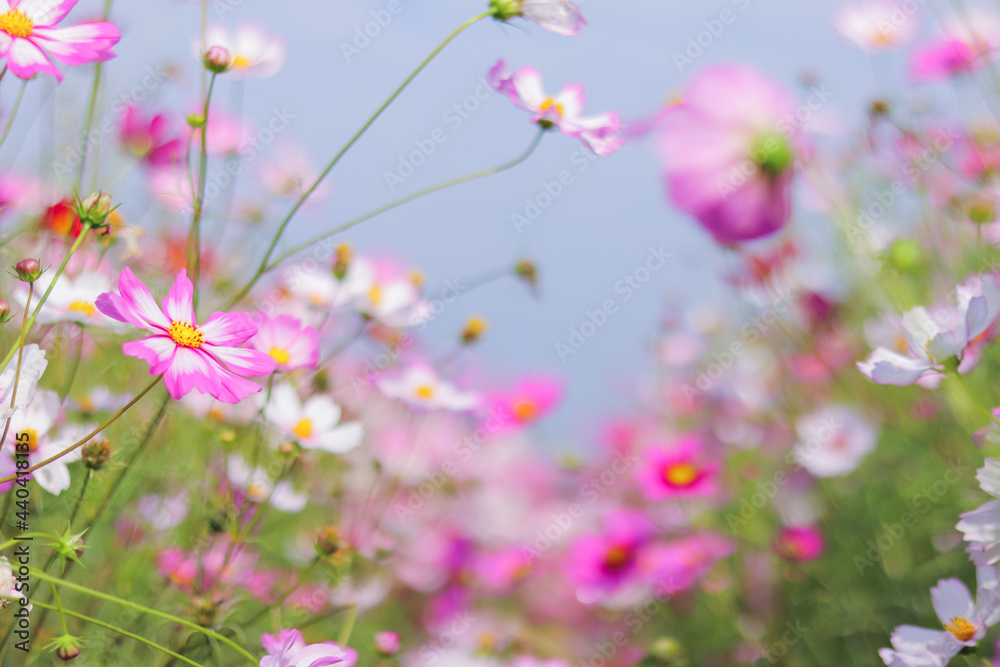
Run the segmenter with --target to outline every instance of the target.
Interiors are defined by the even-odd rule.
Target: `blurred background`
[[[568,392],[561,408],[540,426],[542,439],[561,450],[586,446],[604,418],[642,401],[643,362],[657,331],[726,312],[732,302],[720,281],[729,260],[701,229],[666,202],[652,137],[632,142],[611,157],[587,160],[579,142],[552,133],[526,163],[510,171],[442,192],[389,212],[337,237],[360,252],[383,251],[425,273],[429,299],[447,280],[471,282],[525,257],[535,261],[541,274],[537,299],[512,277],[464,293],[431,323],[428,338],[443,341],[438,357],[446,354],[467,316],[477,313],[490,321],[491,331],[463,363],[502,378],[533,370],[563,376]],[[647,119],[678,93],[692,73],[716,62],[749,62],[803,94],[803,74],[824,83],[833,96],[822,114],[836,134],[838,117],[860,117],[859,109],[904,77],[905,63],[890,54],[874,65],[868,55],[844,43],[830,26],[834,0],[716,0],[696,3],[586,0],[580,3],[590,24],[577,38],[560,37],[522,20],[511,26],[483,20],[459,37],[402,95],[330,176],[326,197],[297,218],[286,239],[297,243],[385,203],[438,182],[504,163],[523,152],[535,134],[527,116],[498,95],[484,96],[483,76],[500,57],[513,69],[530,64],[540,69],[553,92],[569,82],[586,84],[588,114],[617,109],[625,122]],[[265,126],[279,109],[293,118],[256,161],[287,142],[306,147],[317,172],[420,61],[460,23],[486,9],[485,2],[398,0],[401,9],[367,41],[357,36],[389,5],[388,0],[298,0],[281,4],[263,0],[211,0],[208,21],[233,28],[251,22],[286,40],[288,52],[282,76],[234,82],[221,78],[214,99],[222,108],[244,111],[251,122]],[[95,118],[119,123],[113,104],[150,77],[169,79],[151,88],[144,109],[195,112],[198,101],[186,96],[201,69],[194,55],[201,5],[158,1],[113,3],[111,12],[123,35],[116,59],[109,63]],[[29,87],[1,167],[31,170],[33,155],[48,159],[78,145],[83,117],[56,115],[89,95],[91,70],[68,68],[61,86],[48,78]],[[142,190],[133,162],[106,147],[98,186],[113,192],[127,221],[155,227],[171,222]],[[246,249],[254,263],[289,204],[274,201],[261,229],[242,227],[217,242]],[[620,308],[578,352],[562,359],[555,348],[610,297]],[[662,247],[672,257],[629,301],[615,291],[616,283],[645,262],[651,246]],[[385,177],[439,128],[447,139],[393,192]],[[574,180],[532,223],[519,229],[513,219],[565,169]],[[103,2],[83,0],[73,14],[75,22],[99,17]],[[260,196],[252,176],[235,184],[237,201]],[[8,112],[19,85],[11,79],[0,88],[0,107]],[[68,193],[72,178],[49,171],[54,192]],[[934,26],[934,6],[920,10],[925,33]],[[795,225],[808,225],[810,217],[799,208]],[[718,32],[723,11],[733,20]],[[452,108],[464,103],[473,110],[459,114]]]

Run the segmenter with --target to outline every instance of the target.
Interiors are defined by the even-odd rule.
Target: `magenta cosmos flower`
[[[0,56],[6,57],[6,67],[19,78],[28,79],[40,73],[52,75],[61,82],[63,75],[52,61],[53,57],[62,63],[73,66],[108,60],[116,56],[111,49],[120,39],[120,33],[114,25],[106,22],[84,23],[73,27],[56,28],[79,0],[0,0]]]
[[[616,151],[624,143],[620,135],[621,125],[616,111],[588,117],[582,115],[585,102],[583,86],[578,84],[565,86],[557,95],[550,96],[545,92],[540,72],[531,66],[524,67],[511,74],[506,69],[504,61],[500,60],[489,72],[487,80],[496,91],[506,95],[516,107],[531,112],[533,122],[546,129],[555,127],[568,136],[578,138],[597,155],[606,156]]]
[[[706,461],[702,442],[694,437],[684,437],[671,449],[655,447],[646,452],[644,465],[637,471],[636,475],[645,496],[651,500],[659,500],[668,498],[701,497],[714,495],[717,491],[716,477],[718,466],[715,462]]]
[[[570,548],[568,568],[571,579],[579,586],[585,589],[607,591],[615,590],[637,574],[641,551],[650,541],[656,529],[646,515],[630,511],[615,511],[604,520],[604,532],[600,535],[587,535],[579,537]]]
[[[776,232],[788,222],[790,215],[790,185],[793,178],[795,122],[793,103],[781,87],[751,68],[739,66],[715,66],[704,71],[689,83],[682,96],[684,100],[663,118],[659,139],[659,151],[665,164],[666,184],[673,203],[683,211],[691,215],[721,243],[727,244],[760,238]]]
[[[773,546],[776,553],[785,560],[796,562],[806,562],[818,558],[825,549],[825,541],[819,529],[812,526],[785,526],[774,539]]]
[[[276,363],[272,357],[252,349],[238,347],[256,334],[258,330],[247,313],[213,313],[201,326],[196,322],[193,307],[193,286],[184,269],[179,273],[172,288],[159,307],[147,287],[126,267],[119,277],[119,294],[102,293],[96,301],[97,308],[109,317],[151,331],[153,336],[124,344],[122,352],[150,363],[150,374],[163,374],[166,386],[172,398],[179,399],[193,390],[208,394],[223,402],[233,404],[262,389],[259,385],[239,376],[262,376],[274,371]]]

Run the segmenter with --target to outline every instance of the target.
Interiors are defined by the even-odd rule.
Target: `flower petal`
[[[194,324],[195,318],[193,307],[193,298],[194,290],[192,282],[187,276],[186,268],[178,274],[170,291],[162,302],[162,308],[171,322],[179,320]]]
[[[255,335],[258,329],[247,312],[239,313],[232,313],[216,312],[211,315],[208,320],[199,326],[205,337],[205,342],[215,346],[232,347],[240,345]]]

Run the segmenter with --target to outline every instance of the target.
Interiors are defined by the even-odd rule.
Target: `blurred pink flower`
[[[250,344],[253,348],[272,357],[277,364],[276,370],[287,372],[302,369],[316,369],[319,356],[319,337],[315,328],[303,325],[301,321],[289,315],[280,315],[272,318],[265,315],[258,322],[259,332],[251,339]]]
[[[644,465],[637,470],[636,475],[645,496],[651,500],[659,500],[667,498],[702,497],[714,495],[718,491],[716,476],[718,467],[717,463],[705,460],[704,446],[697,437],[687,436],[680,439],[673,448],[653,447],[646,451]]]
[[[825,549],[825,541],[821,532],[817,528],[810,526],[798,526],[794,527],[783,527],[775,538],[773,546],[776,553],[784,559],[795,562],[806,562],[819,557]]]
[[[250,24],[244,24],[231,34],[225,26],[213,25],[208,27],[204,41],[209,48],[216,46],[225,48],[231,56],[232,62],[230,69],[225,72],[226,77],[242,79],[253,77],[267,78],[275,75],[284,65],[286,54],[286,48],[283,40],[271,37],[260,27]],[[200,37],[193,44],[196,57],[202,60]]]
[[[658,582],[665,594],[673,595],[689,589],[694,586],[698,579],[707,574],[718,561],[731,555],[735,549],[732,541],[713,533],[696,533],[669,543],[654,545],[644,552],[641,563],[643,573],[647,579]]]
[[[168,167],[177,165],[180,161],[184,148],[182,141],[170,133],[170,120],[165,114],[157,114],[151,118],[142,116],[136,107],[128,107],[122,116],[120,130],[120,138],[123,144],[137,157],[141,158],[150,165],[156,167]]]
[[[525,426],[543,417],[554,408],[561,398],[563,391],[562,382],[556,378],[544,376],[529,376],[523,378],[508,392],[496,395],[491,400],[491,405],[495,411],[501,415],[505,423],[515,427]]]
[[[795,131],[792,101],[778,85],[751,68],[742,66],[715,66],[704,71],[689,83],[684,92],[684,103],[672,110],[662,121],[659,139],[660,158],[666,163],[665,178],[673,204],[693,217],[721,243],[728,244],[760,238],[776,232],[787,223],[790,215],[790,186],[793,178]]]
[[[109,60],[117,55],[110,49],[122,38],[115,25],[105,22],[92,22],[64,28],[56,27],[76,5],[79,0],[10,0],[0,0],[0,57],[6,57],[6,65],[15,76],[27,80],[38,74],[48,74],[62,82],[63,76],[48,54],[60,62],[72,66]]]
[[[901,45],[911,40],[917,32],[919,22],[917,14],[919,7],[916,3],[912,3],[913,9],[905,8],[902,3],[892,2],[885,0],[868,0],[861,2],[853,2],[838,8],[834,16],[834,26],[840,35],[857,46],[868,51],[876,51]]]
[[[147,288],[126,266],[119,278],[119,294],[108,292],[101,294],[96,301],[97,308],[109,317],[153,332],[153,336],[123,344],[123,353],[143,360],[151,365],[150,374],[163,374],[166,387],[172,397],[178,399],[193,390],[209,394],[221,401],[234,404],[261,390],[260,386],[239,375],[258,376],[270,374],[276,368],[274,359],[253,349],[238,347],[258,332],[247,313],[236,314],[216,312],[201,325],[197,324],[193,307],[193,285],[183,269],[178,275],[172,288],[159,306]]]
[[[638,574],[639,553],[648,544],[654,533],[654,526],[643,513],[620,510],[607,515],[603,524],[604,532],[599,535],[585,535],[578,538],[571,546],[567,556],[567,568],[570,579],[577,585],[584,588],[608,591],[616,589]]]

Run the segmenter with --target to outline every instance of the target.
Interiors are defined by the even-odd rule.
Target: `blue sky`
[[[486,316],[493,326],[472,362],[509,381],[522,371],[544,370],[564,375],[570,388],[564,407],[540,429],[546,440],[559,448],[585,447],[602,418],[633,405],[640,379],[650,375],[650,347],[662,322],[690,304],[729,304],[717,277],[725,258],[693,222],[671,208],[664,195],[657,160],[648,142],[629,145],[612,157],[588,160],[575,140],[551,134],[528,161],[514,170],[431,196],[374,219],[342,236],[359,250],[389,253],[424,269],[431,288],[449,279],[471,279],[526,255],[537,262],[543,279],[540,299],[535,300],[513,279],[465,293],[427,329],[431,338],[450,339],[470,313]],[[459,37],[400,98],[332,174],[332,192],[320,208],[297,220],[288,239],[301,240],[397,197],[439,181],[503,163],[523,151],[535,134],[525,115],[498,96],[490,96],[458,123],[450,108],[475,95],[488,68],[501,57],[513,68],[531,64],[540,69],[551,87],[584,82],[590,111],[618,110],[625,120],[648,115],[679,89],[694,71],[716,62],[750,62],[793,88],[803,71],[819,75],[834,93],[833,103],[853,119],[877,90],[867,55],[843,43],[831,28],[832,0],[716,0],[691,3],[638,0],[588,0],[581,5],[591,25],[576,38],[561,37],[524,22],[511,27],[484,20]],[[209,15],[233,26],[253,21],[286,38],[290,50],[285,70],[275,78],[247,82],[243,102],[251,118],[262,124],[280,107],[294,115],[288,133],[311,150],[316,165],[325,163],[424,56],[464,20],[486,9],[475,0],[398,0],[401,9],[360,52],[345,56],[342,46],[389,4],[389,0],[302,0],[280,3],[262,0],[212,0]],[[111,14],[125,36],[111,65],[97,118],[105,116],[117,95],[135,86],[156,62],[182,64],[187,87],[169,83],[153,93],[157,105],[190,109],[198,77],[189,46],[198,33],[199,7],[178,2],[117,0]],[[4,166],[32,167],[46,142],[45,121],[54,118],[46,99],[54,85],[36,81],[31,85],[13,135],[21,150],[3,155]],[[82,120],[77,112],[87,94],[89,73],[72,73],[57,91],[55,152],[73,140]],[[440,128],[446,139],[406,182],[390,193],[384,174]],[[609,298],[617,308],[584,347],[563,362],[555,347]],[[518,230],[511,219],[567,169],[573,179],[531,225]],[[651,248],[662,248],[672,256],[629,300],[614,286],[645,263]],[[681,68],[674,56],[712,27],[720,34],[700,38],[709,45]],[[83,0],[69,20],[93,18],[101,3]],[[146,202],[125,197],[125,215],[145,220]],[[0,91],[0,104],[8,109],[16,88],[8,77]],[[891,58],[880,66],[886,77],[898,77],[903,61]],[[217,99],[231,101],[238,92],[224,81]],[[720,19],[732,20],[719,32]]]

